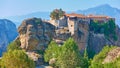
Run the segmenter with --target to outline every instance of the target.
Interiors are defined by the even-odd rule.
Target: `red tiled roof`
[[[70,17],[84,17],[85,18],[87,16],[80,14],[73,13],[69,14],[65,14],[65,16]]]
[[[110,17],[102,15],[93,15],[91,14],[86,16],[81,14],[72,13],[70,14],[65,14],[65,16],[70,17],[74,17],[87,18],[110,18]]]
[[[110,17],[102,15],[93,15],[91,14],[86,17],[93,18],[110,18]]]

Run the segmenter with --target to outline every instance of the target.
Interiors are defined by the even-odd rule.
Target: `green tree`
[[[63,45],[59,46],[53,41],[50,43],[48,47],[45,51],[44,58],[47,63],[48,61],[49,63],[50,59],[55,58],[56,61],[54,65],[55,68],[57,67],[58,68],[88,68],[88,63],[87,52],[85,58],[81,56],[77,45],[73,39],[71,38],[69,38]]]
[[[87,49],[85,47],[84,53],[83,62],[84,60],[83,68],[88,68],[90,64],[90,62],[88,58],[88,56]]]
[[[114,39],[112,40],[117,41],[116,28],[115,22],[111,19],[112,20],[110,20],[106,23],[104,25],[104,35],[109,39]]]
[[[88,55],[87,50],[85,47],[84,54],[84,58],[87,59],[88,59]]]
[[[7,50],[7,51],[12,50],[20,50],[21,49],[20,46],[20,42],[21,41],[17,40],[12,42],[8,45]]]
[[[95,55],[92,61],[91,62],[90,68],[110,68],[107,66],[110,66],[110,64],[102,64],[102,63],[106,56],[109,51],[117,47],[113,46],[105,46],[99,54]],[[117,68],[115,67],[109,67],[112,68]]]
[[[35,64],[34,64],[33,60],[30,59],[24,51],[20,50],[15,50],[13,51],[9,50],[8,52],[4,53],[1,61],[1,67],[4,68],[35,68]]]
[[[48,46],[48,47],[45,51],[44,56],[45,62],[49,62],[49,60],[53,58],[57,58],[59,56],[60,48],[56,43],[55,41],[51,41],[49,45]]]
[[[55,20],[59,20],[60,18],[64,16],[65,12],[61,9],[57,9],[53,10],[50,14],[50,17]]]
[[[80,65],[81,59],[81,57],[79,52],[78,47],[74,40],[71,38],[69,38],[64,44],[62,47],[61,52],[62,53],[58,56],[58,60],[57,63],[58,63],[60,68],[73,68],[80,67],[81,63]]]

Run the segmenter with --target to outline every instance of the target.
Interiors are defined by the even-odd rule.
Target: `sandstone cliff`
[[[111,38],[111,36],[108,40],[104,34],[100,33],[94,33],[94,32],[90,30],[90,24],[86,22],[82,23],[83,22],[79,22],[77,25],[78,27],[74,34],[75,35],[71,35],[70,31],[69,33],[69,28],[65,27],[63,28],[59,28],[59,29],[54,26],[51,24],[49,23],[51,22],[46,22],[42,20],[39,18],[29,18],[31,19],[27,19],[23,21],[21,25],[20,25],[18,29],[19,35],[18,37],[21,43],[21,48],[25,49],[27,51],[37,51],[41,50],[43,51],[47,46],[52,39],[56,41],[59,45],[63,44],[65,40],[66,40],[70,37],[74,38],[75,42],[78,44],[79,50],[83,53],[86,47],[88,52],[88,53],[92,55],[91,57],[100,52],[102,48],[106,45],[113,45],[120,46],[120,30],[118,26],[117,25],[115,31],[118,39],[116,41]]]
[[[22,48],[28,51],[40,50],[44,50],[45,48],[53,37],[54,37],[55,31],[55,27],[47,22],[45,22],[38,18],[29,18],[31,19],[27,19],[23,21],[21,25],[20,25],[18,29],[19,35],[19,39],[21,43],[21,48]]]
[[[102,63],[105,64],[105,63],[109,63],[114,61],[118,58],[120,57],[120,47],[118,47],[114,49],[109,52],[108,53]]]

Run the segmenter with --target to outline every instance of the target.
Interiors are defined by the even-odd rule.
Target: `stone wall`
[[[73,20],[70,20],[68,17],[68,26],[69,30],[71,33],[71,35],[74,35],[74,32],[77,31],[77,21]]]
[[[58,20],[54,20],[52,19],[51,18],[49,22],[55,26],[59,28],[64,27],[68,27],[67,20],[67,18],[66,17],[62,17]]]

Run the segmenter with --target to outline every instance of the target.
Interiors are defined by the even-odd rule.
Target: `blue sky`
[[[56,8],[62,8],[63,10],[70,11],[81,10],[93,7],[104,4],[108,4],[112,6],[120,9],[120,0],[0,0],[0,17],[9,16],[22,15],[34,12],[41,11],[51,11]]]

